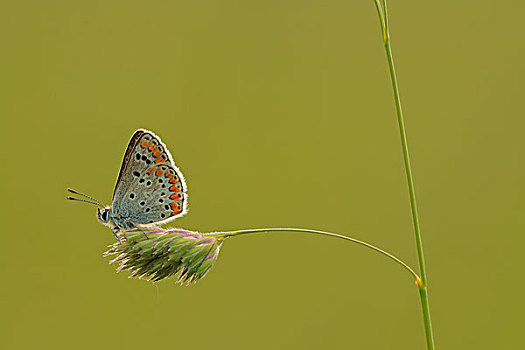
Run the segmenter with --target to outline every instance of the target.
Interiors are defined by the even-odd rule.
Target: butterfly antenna
[[[68,196],[66,199],[69,200],[79,201],[93,204],[100,206],[100,207],[105,208],[104,206],[96,202],[91,201],[83,199],[76,198]]]
[[[87,195],[74,190],[70,188],[67,188],[68,191],[75,194],[83,196],[91,200],[91,201],[82,200],[75,198],[71,197],[67,197],[67,199],[74,200],[78,200],[91,203],[94,204],[96,204],[102,207],[103,208],[105,208],[105,206],[99,201],[94,198]]]

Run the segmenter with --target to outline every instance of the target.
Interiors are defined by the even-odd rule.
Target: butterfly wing
[[[132,137],[126,150],[113,196],[112,213],[119,225],[126,228],[165,223],[183,215],[187,212],[187,202],[186,185],[183,175],[175,165],[171,155],[161,139],[152,132],[139,128]]]
[[[137,167],[140,166],[146,167],[146,163],[140,163],[132,162],[130,158],[133,151],[138,140],[142,137],[146,130],[140,129],[135,132],[130,140],[126,149],[117,180],[113,195],[113,203],[116,197],[122,198],[124,192],[128,189],[133,178],[125,176],[123,176],[128,165]],[[133,163],[135,164],[129,164]]]

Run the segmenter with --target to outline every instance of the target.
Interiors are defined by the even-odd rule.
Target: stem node
[[[421,278],[419,276],[417,277],[415,282],[418,287],[422,290],[426,290],[426,287],[423,282]]]

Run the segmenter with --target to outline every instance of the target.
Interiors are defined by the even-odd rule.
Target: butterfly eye
[[[103,214],[101,215],[103,220],[106,221],[107,221],[107,218],[108,212],[109,211],[105,210],[101,213]]]

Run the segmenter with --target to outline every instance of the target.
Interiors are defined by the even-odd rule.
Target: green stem
[[[420,284],[421,280],[415,271],[403,261],[391,254],[371,244],[346,236],[339,234],[317,230],[293,228],[261,228],[259,229],[251,229],[239,230],[227,232],[217,232],[208,234],[206,235],[220,236],[226,238],[245,234],[265,232],[285,231],[290,232],[299,232],[310,233],[333,237],[342,239],[347,240],[360,245],[364,246],[377,252],[391,259],[406,269],[416,280],[416,284]]]
[[[424,258],[421,234],[420,230],[416,200],[412,174],[403,116],[397,80],[390,43],[390,38],[388,22],[388,12],[386,4],[386,0],[382,0],[382,6],[375,0],[379,15],[383,37],[384,45],[389,67],[395,102],[398,123],[403,153],[404,163],[410,198],[411,210],[416,242],[419,266],[422,284],[418,284],[424,319],[426,336],[427,348],[430,350],[434,349],[434,344],[429,304],[428,299],[427,282]]]

